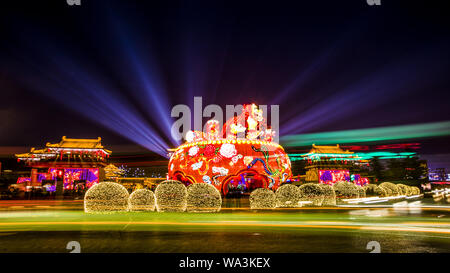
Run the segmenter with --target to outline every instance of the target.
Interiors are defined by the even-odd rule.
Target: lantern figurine
[[[219,121],[215,120],[208,120],[206,124],[206,136],[207,140],[218,140],[219,138],[219,132],[220,132],[219,128],[220,126]]]
[[[271,142],[272,142],[275,135],[275,131],[271,131],[273,130],[271,129],[270,128],[265,130],[263,135],[264,141]]]
[[[232,123],[230,126],[230,133],[232,133],[228,135],[227,138],[232,139],[236,139],[238,134],[243,133],[246,131],[246,128],[241,124]]]

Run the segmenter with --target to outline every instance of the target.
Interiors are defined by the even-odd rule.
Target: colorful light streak
[[[398,153],[392,152],[379,151],[375,152],[369,152],[365,153],[361,152],[351,154],[347,154],[317,153],[305,153],[301,154],[297,153],[288,154],[291,160],[291,161],[306,160],[310,159],[311,160],[322,160],[324,159],[334,161],[338,161],[347,160],[354,161],[369,160],[375,157],[379,157],[380,159],[399,158],[406,158],[411,157],[417,154],[414,152],[402,152]]]
[[[450,121],[443,121],[445,122],[426,123],[422,124],[395,126],[363,129],[340,131],[327,132],[292,135],[288,135],[280,137],[280,142],[286,147],[309,146],[313,144],[320,145],[340,143],[361,143],[381,141],[387,141],[407,139],[418,139],[422,138],[446,136],[450,135]]]

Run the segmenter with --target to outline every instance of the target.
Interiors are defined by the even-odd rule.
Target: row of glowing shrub
[[[139,189],[130,194],[123,186],[117,183],[109,182],[103,182],[95,185],[88,190],[85,195],[84,202],[85,213],[102,213],[124,211],[160,211],[182,211],[197,212],[201,211],[206,212],[215,212],[220,210],[222,202],[220,192],[212,185],[203,183],[193,184],[187,187],[178,181],[167,180],[158,185],[154,193],[146,189]]]
[[[102,182],[91,187],[85,195],[84,205],[86,213],[96,213],[120,211],[172,211],[205,212],[216,212],[220,210],[222,201],[220,192],[212,185],[204,183],[193,184],[186,187],[180,181],[167,180],[158,185],[154,193],[146,189],[139,189],[130,194],[121,184],[110,182]],[[348,182],[338,182],[332,186],[327,184],[307,183],[298,187],[290,184],[283,185],[274,192],[269,189],[260,188],[253,191],[250,196],[250,208],[257,209],[284,207],[321,206],[335,206],[337,200],[344,198],[362,198],[368,196],[376,196],[383,197],[405,195],[420,195],[420,188],[386,182],[378,186],[373,184],[361,187]]]
[[[374,196],[385,197],[406,195],[404,196],[419,195],[421,190],[416,187],[412,187],[401,184],[394,184],[389,182],[385,182],[378,185],[371,184],[363,187],[361,187],[349,182],[338,182],[332,186],[325,184],[310,183],[304,184],[298,187],[290,184],[283,185],[274,192],[268,189],[259,188],[253,191],[250,196],[250,208],[255,209],[285,207],[318,206],[334,206],[342,199],[363,198],[367,196]]]

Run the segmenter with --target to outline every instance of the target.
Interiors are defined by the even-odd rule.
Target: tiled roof
[[[338,154],[351,154],[354,153],[347,150],[348,151],[346,151],[340,148],[338,143],[336,146],[321,146],[313,144],[310,153],[319,153]]]

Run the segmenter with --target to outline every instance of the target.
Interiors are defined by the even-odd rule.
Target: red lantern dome
[[[271,129],[264,129],[262,121],[254,112],[260,111],[253,105],[249,105],[241,116],[245,120],[241,124],[249,124],[247,128],[239,124],[239,117],[227,122],[224,127],[224,135],[227,128],[232,130],[226,138],[221,138],[217,132],[218,122],[214,120],[207,121],[206,133],[190,131],[187,136],[188,142],[175,149],[170,159],[168,169],[168,178],[181,181],[187,185],[194,183],[210,183],[225,195],[231,189],[238,189],[246,191],[256,188],[269,188],[275,190],[292,176],[290,161],[282,146],[272,141],[273,133]],[[247,130],[247,138],[237,138],[237,134]],[[233,128],[246,128],[240,131],[233,131]],[[249,118],[254,118],[251,123],[256,125],[251,126]]]

